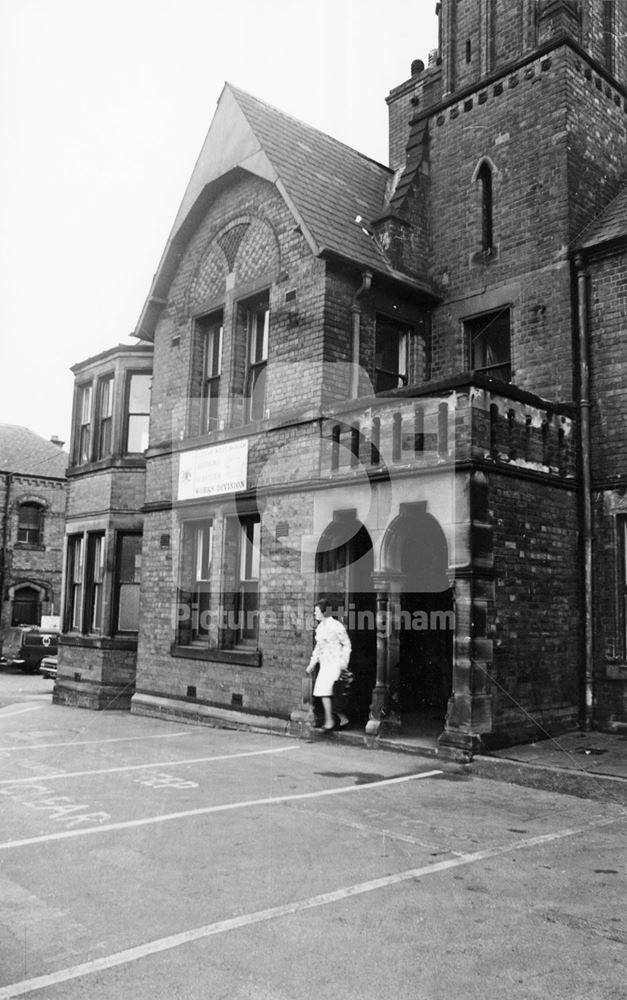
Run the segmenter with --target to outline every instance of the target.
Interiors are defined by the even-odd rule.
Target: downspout
[[[359,373],[360,369],[359,360],[360,356],[361,328],[361,307],[358,300],[370,290],[372,282],[372,273],[368,271],[364,271],[362,275],[362,281],[358,290],[354,294],[351,305],[352,329],[352,365],[349,398],[353,399],[358,396],[359,384]]]
[[[7,556],[8,524],[10,504],[10,494],[13,475],[11,472],[4,472],[6,487],[2,532],[2,549],[0,553],[0,625],[1,623],[2,613],[4,602],[4,595],[6,574]]]
[[[593,613],[592,594],[593,580],[592,557],[593,524],[592,515],[591,439],[590,432],[590,382],[587,272],[582,254],[576,254],[575,265],[577,280],[579,392],[578,407],[579,413],[580,450],[582,484],[584,624],[584,688],[583,727],[586,732],[592,729],[594,705],[593,643]]]

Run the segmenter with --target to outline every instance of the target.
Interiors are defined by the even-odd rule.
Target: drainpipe
[[[353,363],[351,375],[349,398],[352,399],[358,397],[359,375],[361,308],[359,299],[370,290],[372,281],[372,273],[368,271],[364,271],[362,275],[362,282],[360,287],[354,294],[351,305],[352,327],[352,357]]]
[[[582,254],[576,254],[575,265],[577,281],[578,330],[579,398],[578,402],[579,414],[581,471],[582,477],[584,619],[584,696],[583,729],[588,732],[592,727],[594,703],[594,686],[593,665],[592,546],[593,532],[592,507],[590,415],[590,384],[587,274]]]
[[[0,554],[0,626],[2,622],[2,614],[4,602],[4,597],[7,557],[8,525],[10,501],[10,494],[13,475],[11,472],[4,472],[6,488],[2,532],[2,548]]]

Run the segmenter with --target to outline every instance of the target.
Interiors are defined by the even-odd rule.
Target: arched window
[[[481,201],[481,238],[482,248],[484,252],[489,252],[493,250],[493,177],[491,168],[487,162],[483,161],[476,176],[476,179],[480,187]]]
[[[32,544],[41,544],[43,540],[43,509],[41,505],[33,502],[25,502],[20,505],[18,513],[18,542],[22,542]]]

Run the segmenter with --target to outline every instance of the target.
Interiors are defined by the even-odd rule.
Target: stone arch
[[[480,157],[474,169],[471,179],[471,183],[475,184],[479,178],[480,173],[483,167],[489,169],[494,179],[500,179],[500,172],[491,157],[486,154]]]
[[[50,587],[46,584],[28,579],[17,582],[9,587],[9,597],[11,605],[11,625],[39,625],[41,621],[41,616],[44,605],[50,601],[51,597]]]
[[[372,538],[364,524],[358,519],[356,509],[335,511],[332,519],[320,536],[316,554],[316,592],[318,596],[326,596],[337,609],[352,642],[351,668],[354,678],[349,694],[346,710],[352,723],[363,726],[367,718],[376,671],[376,604],[372,581],[374,559]]]
[[[382,572],[406,573],[407,552],[406,545],[407,533],[413,521],[415,537],[420,546],[423,560],[420,564],[410,569],[411,582],[421,590],[429,592],[439,592],[450,586],[449,573],[449,547],[445,531],[438,520],[428,511],[426,503],[402,504],[400,512],[389,525],[382,539],[380,557],[380,568]]]
[[[453,683],[453,654],[455,629],[454,594],[451,582],[449,547],[445,531],[429,510],[426,502],[402,504],[398,515],[389,525],[382,541],[380,571],[376,574],[378,590],[383,596],[387,622],[386,628],[390,715],[404,728],[436,738],[444,728],[447,706]]]

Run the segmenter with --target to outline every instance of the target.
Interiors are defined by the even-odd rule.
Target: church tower
[[[446,377],[467,369],[485,373],[550,399],[573,399],[573,325],[571,283],[571,249],[579,233],[614,197],[627,170],[627,3],[598,0],[443,0],[435,6],[440,25],[438,49],[431,53],[426,69],[419,60],[412,65],[412,76],[389,94],[391,164],[399,177],[389,210],[398,219],[413,217],[426,253],[431,280],[442,298],[433,316],[432,377]]]

